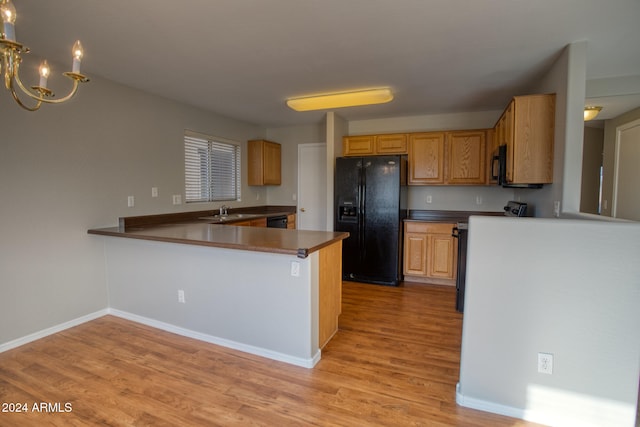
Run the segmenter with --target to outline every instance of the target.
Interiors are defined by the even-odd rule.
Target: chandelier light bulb
[[[39,85],[42,89],[47,87],[47,81],[50,74],[50,68],[46,60],[44,60],[41,64],[39,68],[40,80]]]
[[[3,0],[0,4],[0,15],[2,16],[3,24],[4,40],[15,41],[15,26],[14,26],[17,14],[16,15],[16,10],[11,0]]]
[[[83,58],[84,52],[83,48],[79,40],[77,40],[73,46],[72,50],[73,62],[72,68],[72,72],[78,74],[80,73],[80,66],[82,58]]]

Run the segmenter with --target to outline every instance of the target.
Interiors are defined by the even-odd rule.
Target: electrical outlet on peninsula
[[[552,375],[553,371],[553,354],[547,353],[538,353],[538,372],[540,373]]]

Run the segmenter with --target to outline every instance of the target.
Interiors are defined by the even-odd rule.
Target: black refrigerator
[[[397,286],[401,280],[402,270],[402,244],[403,220],[406,216],[406,156],[370,156],[368,157],[344,157],[336,159],[335,194],[335,230],[347,232],[351,235],[343,241],[342,265],[343,279],[368,283]]]

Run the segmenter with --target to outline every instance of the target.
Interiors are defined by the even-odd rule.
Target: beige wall
[[[47,105],[37,112],[27,112],[20,109],[5,90],[0,93],[0,127],[2,131],[0,142],[0,270],[0,345],[107,307],[103,246],[101,240],[86,233],[89,228],[116,225],[119,216],[218,208],[219,203],[173,206],[171,195],[184,192],[183,131],[187,129],[240,141],[265,136],[260,128],[147,94],[98,78],[92,78],[91,82],[82,86],[76,98],[65,104],[55,106]],[[244,185],[242,202],[232,202],[232,206],[253,204],[257,194],[266,194],[263,189],[254,189]],[[135,196],[135,207],[127,208],[128,195]],[[151,198],[151,190],[154,186],[159,188],[159,198]]]

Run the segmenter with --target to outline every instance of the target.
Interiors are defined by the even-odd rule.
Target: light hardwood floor
[[[0,426],[79,426],[92,425],[135,426],[228,426],[232,425],[299,426],[531,426],[535,424],[459,407],[455,404],[455,385],[458,380],[462,317],[454,309],[455,290],[446,287],[407,283],[398,288],[345,282],[343,293],[343,312],[338,333],[324,349],[320,363],[313,369],[300,368],[182,337],[110,316],[99,319],[0,354],[0,402],[27,404],[27,413],[0,413]],[[40,402],[55,412],[35,412],[33,406],[42,409]]]

